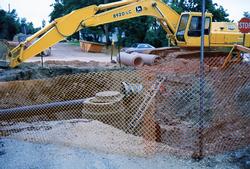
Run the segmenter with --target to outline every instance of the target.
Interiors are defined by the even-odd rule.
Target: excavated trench
[[[199,119],[198,113],[199,109],[199,61],[194,59],[190,60],[182,59],[177,59],[152,67],[145,67],[138,70],[140,74],[134,73],[131,68],[106,67],[95,65],[82,68],[79,64],[73,66],[60,64],[60,65],[52,64],[48,67],[43,68],[34,64],[25,64],[16,69],[4,69],[0,70],[0,83],[1,87],[0,94],[2,99],[0,101],[0,108],[4,109],[47,103],[48,101],[53,102],[60,102],[73,99],[76,100],[92,97],[98,92],[117,89],[120,90],[121,82],[126,81],[137,83],[141,83],[145,86],[150,85],[146,80],[153,81],[155,77],[147,78],[156,74],[163,74],[168,77],[155,99],[155,105],[152,109],[156,113],[155,118],[160,127],[161,142],[174,148],[190,151],[196,149],[199,125],[197,126]],[[244,63],[233,65],[228,70],[221,70],[218,66],[218,58],[214,61],[210,59],[206,61],[206,67],[205,113],[203,116],[204,124],[203,137],[205,154],[214,154],[237,149],[249,145],[249,125],[250,119],[248,111],[250,107],[249,93],[250,85],[249,64]],[[62,112],[61,108],[53,111],[61,113],[47,114],[26,118],[25,121],[54,120],[62,120],[78,118],[82,117],[81,113],[82,106],[73,110],[69,108]],[[130,98],[126,100],[130,105],[126,110],[136,112],[134,107],[139,106],[131,103],[141,102],[140,98]],[[118,124],[110,123],[105,118],[101,121],[123,130]],[[143,75],[139,79],[137,75]],[[19,118],[17,119],[23,121],[24,119]],[[90,76],[85,76],[86,72]],[[84,87],[88,90],[83,91]]]
[[[0,82],[4,82],[15,81],[24,80],[45,79],[50,78],[62,75],[66,75],[84,73],[96,72],[107,71],[111,71],[115,70],[122,69],[117,66],[109,65],[100,65],[96,62],[90,62],[90,63],[74,61],[70,62],[54,61],[49,61],[44,64],[46,65],[42,67],[41,64],[31,63],[24,63],[18,67],[13,69],[13,68],[0,67]]]

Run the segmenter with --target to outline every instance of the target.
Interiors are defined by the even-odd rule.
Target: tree
[[[23,18],[21,19],[21,23],[20,27],[21,25],[21,30],[23,31],[20,31],[24,34],[27,34],[27,28],[26,27],[27,23],[26,25],[26,20],[27,19]]]
[[[129,46],[134,43],[137,43],[146,42],[146,38],[148,30],[150,30],[153,23],[156,20],[150,17],[142,16],[144,17],[140,17],[122,21],[113,24],[113,26],[118,27],[119,27],[119,33],[125,33],[125,37],[122,39],[121,39],[123,47],[124,46]],[[149,38],[148,37],[147,42],[149,42]],[[151,43],[151,44],[155,45],[152,43]]]
[[[103,29],[104,27],[104,29],[106,40],[106,47],[111,44],[111,41],[109,37],[109,25],[107,24],[105,25],[104,25]],[[106,4],[110,2],[109,0],[104,0],[104,4]]]
[[[60,0],[55,0],[55,2],[51,5],[53,8],[53,10],[50,14],[50,22],[57,18],[58,18],[66,14],[66,13],[64,9],[64,5],[62,1]]]
[[[202,7],[202,1],[200,0],[173,0],[170,4],[170,6],[180,14],[182,12],[187,11],[200,12]],[[206,3],[206,7],[207,11],[213,14],[214,15],[213,19],[218,22],[223,21],[229,21],[229,19],[227,18],[229,15],[224,8],[216,3],[213,3],[213,0],[206,0],[205,3]]]
[[[7,12],[3,10],[0,10],[0,39],[3,39],[12,40],[12,39],[16,33],[20,31],[20,26],[19,19],[17,17],[16,11],[14,10],[10,11],[12,12]]]
[[[46,22],[43,18],[42,23],[42,27],[43,29],[46,25]]]
[[[12,40],[15,35],[19,33],[30,34],[36,33],[37,29],[35,29],[32,22],[26,22],[28,21],[24,18],[19,18],[15,10],[10,11],[12,12],[7,12],[3,10],[0,10],[0,39],[3,39]]]
[[[244,12],[243,16],[244,14],[244,17],[250,18],[250,12]]]
[[[90,1],[86,0],[55,0],[55,2],[51,5],[53,8],[53,10],[50,15],[50,21],[52,21],[57,18],[60,17],[61,17],[69,13],[74,10],[87,6],[91,5],[96,4],[96,5],[105,3],[109,2],[113,2],[116,0],[94,0]],[[94,38],[93,39],[94,41],[98,41],[98,37],[102,36],[104,34],[106,35],[107,41],[107,42],[111,43],[110,42],[108,34],[112,30],[108,27],[100,26],[102,27],[92,28],[88,28],[82,32],[83,37],[85,37],[88,39]],[[80,34],[76,33],[71,37],[79,39],[79,35]],[[102,32],[99,31],[101,30]]]
[[[86,39],[91,39],[98,42],[100,36],[106,35],[107,42],[109,40],[109,36],[110,32],[115,32],[118,28],[119,36],[118,34],[119,43],[128,46],[136,42],[144,42],[149,43],[157,47],[159,47],[167,44],[166,33],[159,25],[154,18],[150,17],[143,16],[143,17],[136,18],[108,24],[108,26],[100,26],[96,28],[88,28],[82,31],[82,36]],[[95,4],[97,5],[109,2],[118,1],[116,0],[91,0],[93,1],[85,0],[55,0],[55,3],[52,4],[53,10],[50,15],[51,21],[58,17],[64,16],[65,15],[76,9]],[[201,10],[201,0],[162,0],[171,6],[175,10],[179,13],[186,11],[192,11],[197,12]],[[214,21],[228,21],[228,15],[225,9],[212,1],[213,0],[206,0],[206,4],[208,12],[214,13]],[[79,34],[75,34],[74,36],[79,38]]]

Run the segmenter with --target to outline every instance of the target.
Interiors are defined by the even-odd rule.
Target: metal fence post
[[[202,159],[203,157],[203,130],[204,126],[203,121],[203,116],[205,112],[204,103],[204,98],[205,80],[205,74],[204,57],[204,40],[205,31],[204,33],[205,25],[205,17],[206,19],[205,12],[205,8],[206,8],[205,4],[205,0],[202,0],[202,21],[201,32],[201,36],[200,59],[200,100],[199,98],[200,102],[199,119],[199,123],[198,147],[198,153],[196,158],[198,159]]]

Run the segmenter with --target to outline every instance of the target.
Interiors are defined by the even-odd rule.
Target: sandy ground
[[[44,57],[44,61],[49,61],[53,60],[62,61],[74,61],[76,60],[86,62],[94,61],[97,62],[103,62],[105,63],[110,62],[110,55],[109,55],[105,53],[87,53],[83,52],[80,50],[80,46],[77,46],[65,43],[59,43],[52,47],[52,55],[47,57]],[[34,62],[41,61],[41,57],[37,56],[39,57],[34,57],[28,60],[27,62]]]
[[[80,120],[72,120],[68,121],[43,122],[27,123],[19,123],[14,125],[2,127],[1,129],[7,131],[20,131],[18,132],[14,132],[7,138],[12,138],[20,140],[30,141],[35,142],[44,143],[48,144],[53,143],[59,144],[67,146],[80,147],[91,150],[94,150],[111,153],[130,154],[142,156],[144,152],[144,145],[143,138],[127,134],[124,132],[109,125],[104,124],[98,121]]]
[[[227,162],[224,156],[210,157],[198,162],[191,160],[186,160],[164,154],[145,156],[138,156],[144,149],[143,139],[126,133],[97,121],[90,121],[81,119],[83,120],[76,120],[52,122],[20,123],[10,125],[8,124],[1,123],[2,130],[8,130],[15,131],[8,137],[0,138],[0,164],[2,169],[45,169],[81,169],[91,169],[154,169],[210,169],[214,168],[219,169],[238,169],[237,165]],[[125,154],[120,152],[126,152]]]
[[[112,153],[125,155],[140,156],[144,156],[151,155],[158,151],[170,151],[174,153],[175,150],[163,144],[158,143],[154,142],[147,142],[141,137],[136,136],[129,134],[110,125],[105,124],[101,122],[90,120],[82,119],[80,120],[68,120],[45,122],[38,122],[28,123],[24,122],[13,124],[3,123],[5,122],[0,123],[1,129],[6,134],[8,138],[38,143],[53,144],[58,144],[66,146],[76,147],[80,147],[85,149],[108,153]],[[183,152],[183,156],[184,155],[191,157],[191,153]]]

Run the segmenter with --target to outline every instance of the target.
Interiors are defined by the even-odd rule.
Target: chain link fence
[[[0,82],[0,101],[1,137],[13,138],[33,142],[58,144],[120,154],[144,156],[161,153],[166,153],[177,156],[198,158],[204,156],[226,152],[249,146],[250,140],[250,112],[250,66],[248,61],[230,65],[227,69],[221,69],[223,58],[215,57],[205,59],[205,69],[206,75],[204,80],[205,88],[203,97],[204,105],[200,105],[201,94],[200,90],[199,59],[177,59],[173,61],[166,61],[159,65],[130,70],[105,71],[93,73],[83,73],[71,75],[65,75],[47,79],[5,82]],[[204,114],[199,114],[200,106],[204,106]]]

